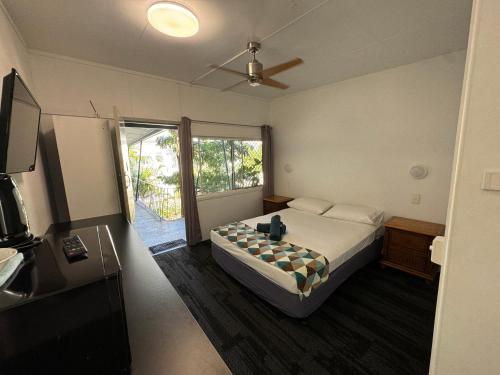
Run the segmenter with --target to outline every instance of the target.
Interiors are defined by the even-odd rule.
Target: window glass
[[[262,164],[262,141],[258,140],[246,140],[215,138],[207,138],[195,137],[193,140],[193,168],[196,191],[198,195],[259,186],[263,183]]]

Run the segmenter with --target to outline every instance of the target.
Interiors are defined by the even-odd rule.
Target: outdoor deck
[[[183,218],[174,220],[160,220],[160,218],[150,210],[145,207],[140,203],[136,203],[136,216],[133,225],[139,236],[148,247],[175,240],[180,239],[185,239],[185,223]]]

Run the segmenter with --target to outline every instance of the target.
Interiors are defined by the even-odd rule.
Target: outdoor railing
[[[134,191],[136,200],[138,200],[151,211],[157,215],[160,219],[174,220],[182,217],[181,208],[181,198],[179,189],[174,187],[170,188],[162,187],[146,181],[134,179]]]

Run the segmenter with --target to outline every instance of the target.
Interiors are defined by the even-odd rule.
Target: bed
[[[287,232],[283,237],[283,241],[309,249],[321,254],[328,260],[328,277],[326,281],[310,292],[309,296],[304,296],[298,288],[296,280],[287,273],[277,267],[263,261],[245,251],[214,230],[211,231],[212,255],[216,262],[230,275],[251,290],[260,297],[289,316],[300,318],[306,317],[316,310],[332,293],[343,282],[351,275],[358,270],[379,257],[382,245],[383,227],[351,221],[347,221],[330,218],[292,208],[288,208],[274,213],[242,221],[250,228],[256,228],[257,223],[270,222],[271,217],[278,214],[287,227]]]

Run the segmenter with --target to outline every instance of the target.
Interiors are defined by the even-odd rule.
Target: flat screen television
[[[31,171],[35,169],[40,119],[41,113],[41,108],[15,69],[12,69],[11,73],[4,77],[3,83],[0,118],[0,173],[7,174]]]

